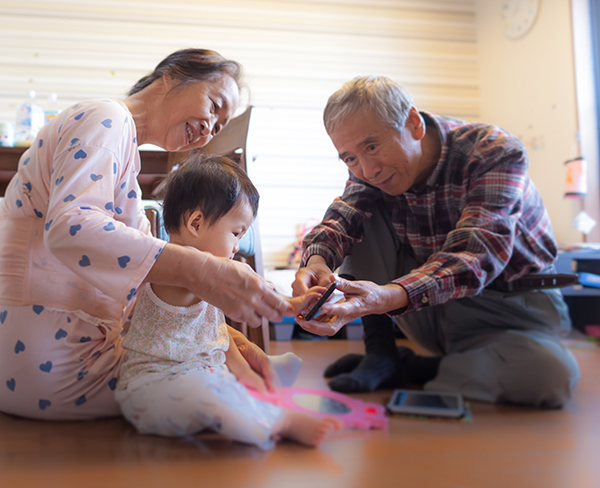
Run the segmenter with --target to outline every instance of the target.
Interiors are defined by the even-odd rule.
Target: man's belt
[[[560,288],[573,285],[578,283],[578,279],[577,275],[569,274],[533,274],[524,276],[520,278],[509,282],[495,281],[488,285],[487,288],[503,292],[515,292],[540,289]]]

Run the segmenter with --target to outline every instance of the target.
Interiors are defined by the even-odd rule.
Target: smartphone
[[[331,282],[326,290],[316,303],[307,313],[303,314],[303,319],[307,321],[311,320],[315,317],[319,310],[332,294],[335,290],[337,286],[337,282]]]
[[[387,405],[387,409],[393,413],[459,418],[465,414],[464,403],[461,395],[457,393],[447,392],[413,391],[415,390],[394,390],[392,397]]]

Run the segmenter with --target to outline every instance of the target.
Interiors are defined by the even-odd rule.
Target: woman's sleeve
[[[132,123],[123,116],[121,123],[92,112],[81,116],[79,122],[64,129],[63,138],[55,155],[50,183],[48,212],[45,229],[45,243],[52,254],[77,275],[107,295],[126,306],[130,302],[139,286],[152,267],[164,243],[135,227],[141,203],[134,165],[131,156],[136,149],[136,145],[122,139],[136,136],[131,134]],[[133,148],[128,156],[128,148]],[[137,190],[132,190],[132,183]]]

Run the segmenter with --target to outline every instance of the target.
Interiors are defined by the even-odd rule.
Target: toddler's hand
[[[267,394],[267,389],[266,384],[263,378],[251,369],[249,368],[241,371],[236,374],[237,379],[241,383],[246,387],[250,389],[256,390],[262,394]]]
[[[326,290],[326,288],[322,286],[312,286],[306,293],[302,295],[291,298],[287,298],[290,304],[293,309],[293,315],[295,316],[301,313],[304,309],[308,308],[312,301],[316,302],[323,294]]]

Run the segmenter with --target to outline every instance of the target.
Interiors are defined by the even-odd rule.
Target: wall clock
[[[519,39],[529,32],[534,23],[538,13],[540,0],[502,0],[502,7],[501,15],[502,25],[502,29],[506,37],[510,39]]]

